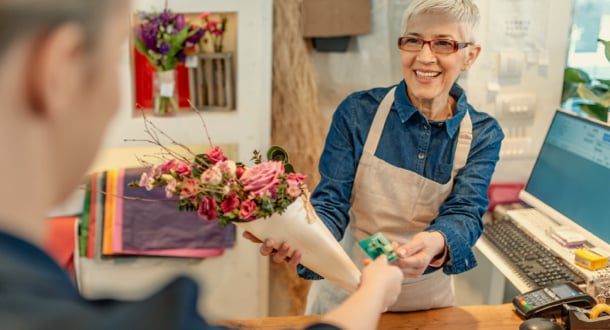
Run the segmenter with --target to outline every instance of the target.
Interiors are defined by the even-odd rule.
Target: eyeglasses
[[[468,42],[461,43],[454,40],[448,39],[439,39],[425,40],[421,38],[412,36],[402,37],[398,38],[398,46],[401,50],[414,52],[419,51],[423,48],[425,44],[429,44],[431,51],[440,54],[449,54],[454,53],[461,49],[473,44],[474,43]]]

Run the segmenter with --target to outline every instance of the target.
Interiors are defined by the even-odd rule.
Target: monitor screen
[[[552,121],[543,144],[529,178],[521,195],[522,199],[536,207],[542,205],[552,212],[542,211],[553,218],[558,215],[562,216],[593,234],[605,242],[610,244],[610,126],[578,116],[558,110]],[[533,205],[530,200],[534,201],[539,205]]]

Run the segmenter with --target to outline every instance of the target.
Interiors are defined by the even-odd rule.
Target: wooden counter
[[[384,313],[381,318],[378,329],[421,329],[432,330],[451,329],[468,330],[473,329],[516,330],[522,321],[513,311],[512,304],[501,304],[503,305],[468,306],[445,308],[426,311],[405,313]],[[289,317],[276,317],[242,320],[222,320],[214,323],[243,329],[274,329],[301,328],[320,319],[320,316],[293,316]]]

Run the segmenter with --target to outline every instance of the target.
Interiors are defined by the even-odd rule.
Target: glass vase
[[[155,71],[153,75],[154,84],[153,89],[153,114],[157,116],[163,116],[174,115],[178,109],[178,103],[176,89],[176,70],[168,70],[166,71]]]

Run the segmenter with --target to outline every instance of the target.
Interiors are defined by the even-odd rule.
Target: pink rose
[[[221,203],[221,208],[223,212],[223,213],[227,213],[231,212],[236,208],[239,206],[239,200],[234,192],[230,192]]]
[[[202,173],[200,177],[201,182],[204,184],[217,185],[221,183],[223,177],[221,171],[217,166],[214,166],[209,168]]]
[[[280,175],[284,174],[284,168],[282,162],[278,161],[268,161],[256,165],[243,173],[240,180],[244,187],[244,190],[260,197],[269,194],[273,195],[275,193],[279,180]]]
[[[179,177],[183,177],[188,176],[191,174],[191,170],[190,165],[184,162],[181,161],[177,163],[173,169],[178,175]]]
[[[206,155],[207,159],[213,164],[216,164],[217,162],[227,160],[227,158],[223,153],[221,148],[217,146],[209,150]]]
[[[240,165],[238,166],[237,166],[235,175],[238,179],[241,178],[241,177],[246,170],[245,166],[244,165]]]
[[[198,215],[204,220],[213,221],[218,219],[217,206],[215,199],[209,196],[206,196],[200,200],[198,211]]]
[[[181,199],[194,198],[199,193],[200,189],[199,185],[196,180],[192,179],[188,179],[183,182],[182,185],[181,189],[180,196]]]
[[[224,160],[226,161],[221,161],[216,164],[220,169],[222,173],[230,177],[231,177],[235,176],[236,170],[236,164],[234,161],[230,160]]]
[[[179,177],[183,177],[187,176],[191,174],[190,165],[182,161],[178,161],[174,159],[172,159],[163,164],[160,168],[160,174],[171,174],[172,171],[178,175]]]
[[[253,215],[257,208],[256,203],[251,200],[247,200],[241,203],[241,208],[239,214],[239,218],[243,220],[253,220],[255,219]]]
[[[161,166],[160,169],[162,174],[168,174],[176,165],[176,161],[175,159],[171,159]]]
[[[299,173],[288,173],[287,176],[287,180],[290,181],[295,181],[299,183],[304,183],[306,177],[303,175]]]

